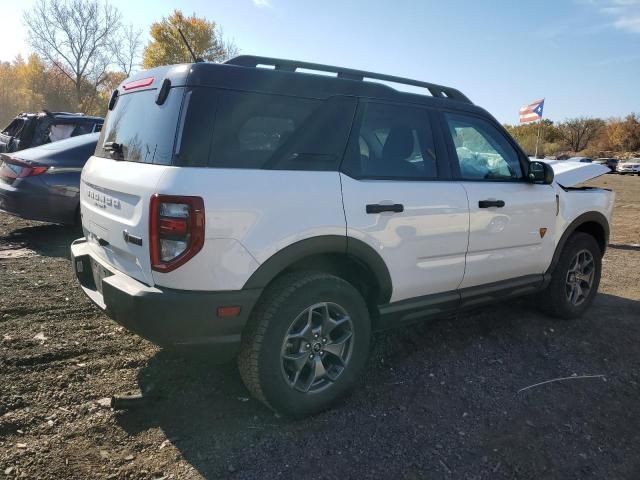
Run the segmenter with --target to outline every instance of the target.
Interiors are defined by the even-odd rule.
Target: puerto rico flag
[[[519,111],[519,119],[520,123],[524,123],[539,120],[542,118],[544,103],[545,99],[541,99],[530,104],[522,107]]]

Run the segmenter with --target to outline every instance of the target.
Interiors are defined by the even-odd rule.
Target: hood
[[[564,187],[572,187],[579,184],[598,177],[611,171],[606,165],[595,163],[585,163],[567,160],[546,160],[545,158],[544,162],[549,164],[553,168],[554,174],[554,180],[560,185]]]

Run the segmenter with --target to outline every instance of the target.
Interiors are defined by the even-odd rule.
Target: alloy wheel
[[[352,355],[354,335],[352,321],[345,309],[336,303],[324,302],[312,305],[299,314],[289,327],[283,342],[281,352],[281,369],[285,380],[290,387],[304,393],[312,393],[325,389],[338,379],[347,366]]]
[[[572,305],[577,306],[581,305],[588,298],[593,286],[595,275],[595,262],[590,250],[583,249],[576,253],[570,264],[569,269],[567,273],[565,291],[567,299]]]

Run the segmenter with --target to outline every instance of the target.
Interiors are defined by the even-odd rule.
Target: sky
[[[533,2],[506,0],[487,1],[469,0],[352,0],[327,0],[320,2],[288,0],[110,0],[121,12],[125,22],[143,30],[147,40],[150,23],[169,15],[177,5],[187,14],[195,14],[216,22],[223,27],[225,36],[235,41],[242,53],[294,59],[342,66],[418,79],[458,88],[475,103],[485,108],[503,123],[518,123],[518,108],[541,98],[546,98],[544,116],[556,121],[579,116],[613,117],[640,111],[640,0],[540,0]],[[0,61],[10,61],[18,54],[27,55],[30,50],[22,17],[24,9],[29,9],[35,0],[23,0],[3,9],[3,21],[0,30]]]

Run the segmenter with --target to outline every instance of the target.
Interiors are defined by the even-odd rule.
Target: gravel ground
[[[302,422],[279,418],[248,396],[234,365],[214,366],[202,355],[187,356],[160,350],[122,329],[91,306],[77,286],[67,258],[68,245],[80,232],[0,215],[0,477],[58,479],[83,478],[175,479],[206,478],[466,478],[471,479],[532,478],[640,478],[640,348],[640,178],[608,175],[593,183],[615,189],[618,195],[611,246],[605,258],[601,291],[587,315],[578,321],[562,322],[540,315],[528,299],[488,308],[476,313],[378,335],[361,386],[342,406]],[[116,412],[100,404],[113,393],[154,390],[157,400],[140,409]],[[595,375],[599,377],[554,382],[520,391],[531,384],[574,375]]]

